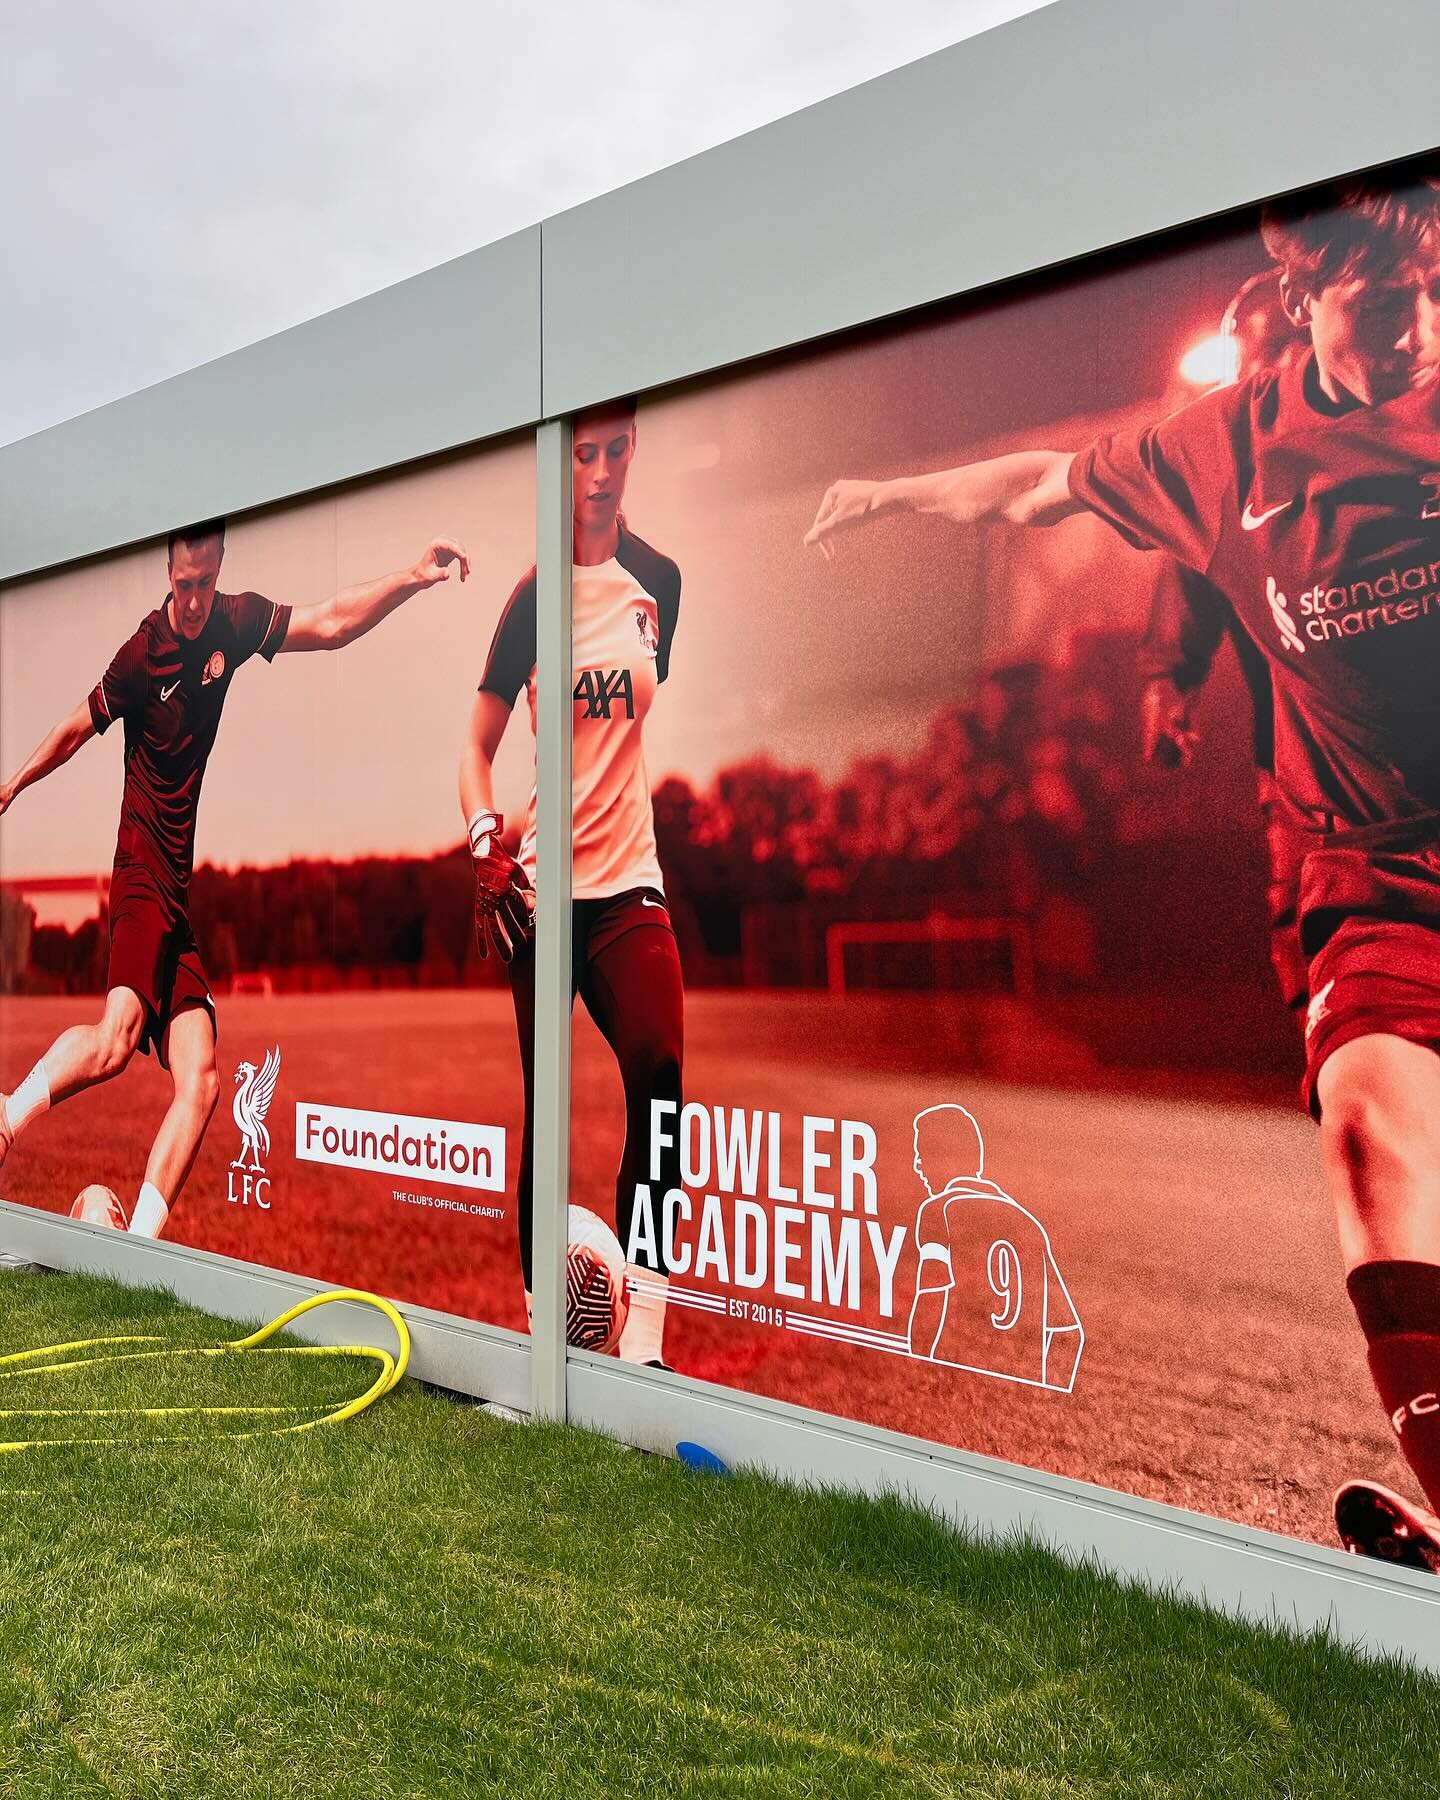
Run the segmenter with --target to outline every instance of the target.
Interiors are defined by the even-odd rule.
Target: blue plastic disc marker
[[[730,1474],[729,1466],[709,1449],[695,1442],[683,1441],[676,1444],[676,1455],[684,1465],[698,1472],[722,1476]]]

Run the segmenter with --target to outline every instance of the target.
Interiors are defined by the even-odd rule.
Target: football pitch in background
[[[879,1223],[905,1228],[890,1319],[867,1280],[859,1327],[903,1332],[915,1283],[914,1221],[923,1192],[911,1163],[914,1114],[926,1105],[963,1103],[984,1129],[987,1172],[1043,1223],[1086,1337],[1072,1392],[1054,1391],[729,1315],[735,1286],[688,1278],[678,1286],[715,1295],[728,1309],[672,1308],[666,1352],[681,1373],[1311,1540],[1328,1541],[1330,1493],[1359,1467],[1396,1478],[1395,1454],[1368,1399],[1362,1351],[1348,1320],[1310,1124],[1285,1106],[1016,1083],[986,1073],[1025,1032],[1024,1016],[983,1002],[706,993],[687,999],[689,1054],[706,1072],[692,1097],[708,1105],[792,1113],[799,1095],[810,1114],[864,1119],[876,1129]],[[524,1330],[512,1193],[491,1197],[505,1216],[484,1219],[397,1199],[392,1177],[293,1161],[294,1101],[370,1105],[380,1093],[397,1112],[495,1120],[516,1145],[513,1014],[504,992],[407,992],[230,998],[219,1002],[223,1077],[278,1042],[283,1058],[271,1113],[273,1183],[267,1212],[229,1199],[229,1167],[241,1143],[225,1092],[168,1236],[189,1245]],[[64,1212],[82,1181],[134,1190],[170,1084],[151,1059],[137,1059],[125,1076],[50,1113],[18,1145],[3,1173],[3,1198]],[[577,1008],[571,1198],[611,1220],[623,1114],[614,1060]],[[22,1068],[94,1001],[4,997],[0,1010],[7,1059]],[[805,1304],[803,1314],[849,1320],[838,1308]],[[798,1174],[788,1147],[781,1172]]]
[[[913,1117],[924,1106],[963,1103],[984,1129],[987,1174],[1042,1222],[1086,1337],[1071,1393],[921,1361],[861,1342],[835,1341],[688,1305],[671,1305],[666,1355],[682,1373],[1318,1542],[1331,1541],[1330,1496],[1358,1468],[1402,1480],[1398,1459],[1369,1397],[1362,1345],[1349,1318],[1311,1124],[1291,1106],[1148,1096],[1126,1089],[1015,1083],[980,1071],[1020,1054],[1039,1022],[976,1002],[746,994],[687,996],[688,1095],[704,1105],[863,1119],[876,1129],[879,1222],[907,1233],[895,1280],[896,1316],[882,1319],[867,1275],[859,1327],[903,1334],[916,1279],[915,1218],[924,1194],[912,1165]],[[609,1219],[619,1147],[619,1081],[603,1044],[586,1021],[577,1023],[573,1082],[572,1197]],[[679,1283],[737,1299],[741,1290],[687,1277]],[[838,1308],[795,1303],[802,1315],[841,1318]],[[787,1151],[781,1169],[793,1185],[798,1158]]]
[[[437,1120],[484,1120],[504,1130],[511,1155],[519,1143],[520,1109],[513,1011],[503,991],[376,992],[218,999],[221,1097],[196,1164],[165,1235],[171,1241],[524,1331],[526,1322],[514,1223],[513,1173],[507,1170],[504,1191],[470,1189],[426,1179],[419,1173],[383,1174],[295,1159],[295,1108],[298,1101]],[[137,1056],[123,1076],[48,1113],[16,1146],[0,1175],[3,1198],[64,1213],[81,1185],[99,1183],[126,1197],[137,1191],[151,1142],[170,1100],[170,1081],[152,1058]],[[8,1069],[24,1070],[45,1051],[58,1032],[99,1012],[98,997],[0,998],[0,1034]],[[281,1061],[266,1123],[271,1137],[262,1207],[235,1168],[244,1144],[232,1112],[240,1064],[259,1065],[274,1046]]]

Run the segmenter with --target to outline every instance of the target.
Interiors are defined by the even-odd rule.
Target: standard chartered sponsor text
[[[1305,635],[1314,642],[1357,635],[1426,618],[1440,611],[1440,560],[1403,567],[1391,566],[1368,578],[1326,583],[1322,582],[1306,589],[1300,596],[1296,609],[1303,618]]]
[[[505,1133],[502,1127],[451,1120],[443,1120],[300,1101],[296,1105],[296,1157],[300,1160],[403,1177],[419,1177],[434,1183],[495,1192],[506,1191]]]

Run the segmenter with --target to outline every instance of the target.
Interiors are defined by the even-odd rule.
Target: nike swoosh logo
[[[1277,514],[1287,509],[1295,503],[1293,497],[1257,514],[1252,511],[1250,504],[1246,503],[1241,519],[1242,528],[1248,532],[1257,529]]]
[[[665,910],[663,902],[654,899],[648,896],[642,896],[642,906],[651,907],[661,910]]]
[[[160,696],[162,702],[167,701],[178,689],[181,684],[178,680],[168,688],[162,686]]]

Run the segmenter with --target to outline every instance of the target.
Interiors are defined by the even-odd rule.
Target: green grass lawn
[[[1028,1796],[1284,1796],[1405,1799],[1440,1793],[1440,1686],[1395,1667],[1365,1666],[1334,1647],[1259,1634],[1069,1567],[1033,1547],[981,1548],[902,1505],[784,1489],[756,1477],[711,1480],[571,1430],[506,1426],[408,1385],[353,1424],[287,1439],[101,1450],[50,1449],[0,1456],[0,1796],[325,1799],[471,1796]],[[365,1386],[369,1364],[273,1359],[258,1367],[192,1363],[0,1383],[4,1407],[200,1400],[306,1403]],[[0,1352],[97,1333],[162,1332],[178,1343],[214,1342],[238,1332],[159,1296],[88,1279],[0,1274]],[[34,1428],[0,1419],[0,1439]]]

